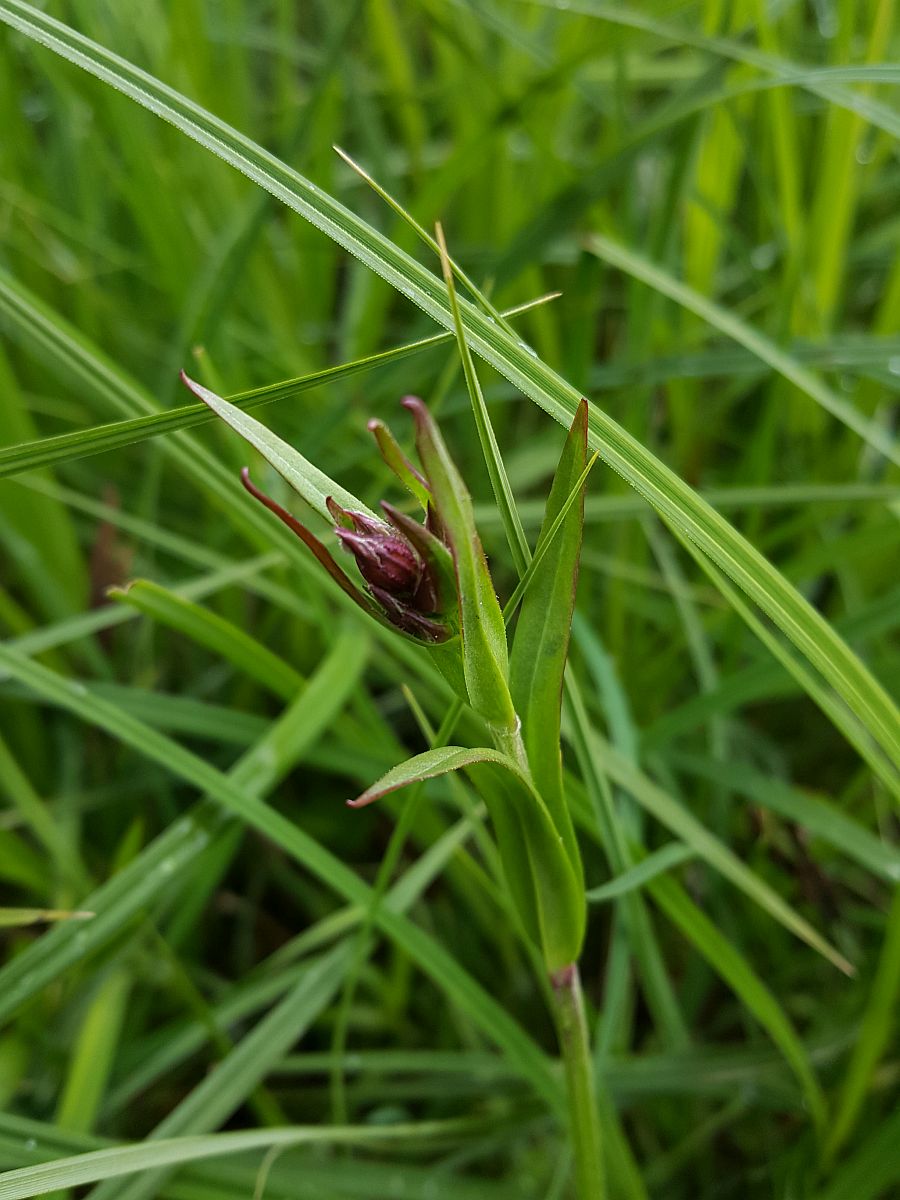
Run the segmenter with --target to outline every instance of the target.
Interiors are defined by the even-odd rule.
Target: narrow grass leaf
[[[175,630],[208,649],[288,702],[301,690],[304,684],[303,677],[279,656],[227,619],[150,580],[136,580],[122,588],[112,588],[106,593],[110,598],[133,608],[163,625]]]
[[[696,857],[696,853],[691,847],[679,842],[672,842],[649,854],[635,865],[603,885],[587,890],[586,897],[590,903],[605,903],[645,886],[659,875],[667,872]]]
[[[127,446],[210,422],[216,415],[203,402],[158,412],[0,448],[0,479]],[[359,359],[229,396],[226,400],[243,411],[248,411],[384,365],[397,362],[423,351],[447,344],[453,340],[453,334],[440,333]],[[545,296],[506,311],[506,316],[515,316],[547,301],[553,296]],[[0,271],[0,310],[2,310],[4,276]]]
[[[84,906],[96,914],[83,924],[61,923],[0,969],[0,1022],[6,1021],[25,1003],[66,970],[107,944],[128,922],[147,909],[186,872],[227,823],[219,806],[210,801],[195,806],[162,832],[140,855],[87,897]],[[305,753],[341,710],[358,681],[366,660],[367,642],[357,633],[346,633],[341,636],[298,698],[229,772],[230,785],[261,796]],[[94,711],[95,700],[81,684],[63,681],[48,673],[44,682],[57,683],[79,711]],[[148,728],[132,718],[127,721],[139,748],[144,744],[140,732]],[[0,654],[27,668],[27,661],[0,645]],[[116,702],[99,702],[107,716],[121,712]],[[157,747],[159,762],[166,766],[166,749]],[[163,745],[179,749],[177,743],[163,738]]]
[[[80,1186],[125,1175],[277,1146],[287,1148],[306,1144],[347,1145],[361,1148],[399,1141],[413,1144],[424,1139],[454,1139],[473,1132],[476,1127],[472,1121],[450,1120],[389,1125],[325,1126],[267,1129],[178,1138],[99,1150],[5,1173],[0,1179],[0,1200],[29,1200],[57,1189]]]
[[[672,276],[662,268],[623,245],[604,235],[592,233],[585,242],[586,248],[611,265],[620,269],[678,303],[736,341],[797,387],[891,462],[900,465],[900,450],[892,436],[881,426],[873,422],[826,386],[814,373],[790,356],[767,337],[730,312]]]
[[[53,672],[0,646],[0,662],[9,672],[45,700],[102,729],[215,799],[223,808],[274,841],[324,883],[351,903],[366,907],[372,890],[345,864],[245,786],[241,786],[185,748]],[[562,1093],[543,1052],[495,1000],[437,942],[408,919],[382,906],[378,909],[377,923],[496,1043],[549,1103],[556,1106],[562,1103]],[[19,982],[19,997],[34,985],[33,977]],[[341,646],[341,678],[345,678],[346,650]]]
[[[826,1157],[832,1160],[855,1126],[880,1059],[890,1045],[893,1031],[897,1024],[900,993],[900,888],[896,888],[887,921],[881,953],[870,991],[862,1022],[845,1074],[834,1119],[831,1124],[826,1145]]]
[[[900,883],[900,850],[875,834],[824,797],[791,785],[784,781],[756,770],[749,764],[717,761],[704,756],[675,752],[666,757],[672,766],[731,789],[754,803],[802,827],[866,869],[889,883]]]
[[[26,908],[6,908],[0,908],[0,928],[13,928],[45,923],[53,923],[61,921],[79,921],[91,919],[95,914],[89,911],[75,910],[67,911],[61,910]]]

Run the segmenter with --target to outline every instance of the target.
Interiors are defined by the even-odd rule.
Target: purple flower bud
[[[361,574],[369,585],[399,598],[409,598],[416,592],[422,576],[422,562],[408,541],[392,531],[357,533],[338,527],[335,532],[344,546],[354,554]]]
[[[427,617],[392,594],[375,586],[371,587],[372,594],[381,606],[388,620],[397,628],[421,641],[439,643],[448,639],[451,635],[451,631],[445,623]]]

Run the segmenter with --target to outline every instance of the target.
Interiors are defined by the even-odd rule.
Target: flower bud
[[[414,594],[422,578],[422,563],[410,544],[396,533],[376,531],[367,533],[359,533],[338,527],[335,532],[346,549],[353,553],[362,576],[369,585],[398,598],[408,598]]]

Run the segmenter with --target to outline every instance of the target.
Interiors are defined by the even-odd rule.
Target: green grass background
[[[513,922],[476,797],[452,780],[353,814],[341,802],[430,740],[450,701],[426,659],[341,606],[310,558],[242,494],[236,477],[249,452],[217,424],[87,454],[99,425],[185,404],[180,366],[226,396],[364,359],[440,331],[434,320],[345,250],[200,145],[85,72],[5,26],[0,33],[0,441],[0,630],[0,897],[8,909],[92,910],[93,919],[4,928],[8,964],[0,972],[0,1167],[11,1172],[144,1138],[142,1171],[101,1182],[88,1194],[105,1197],[566,1197],[570,1180],[546,987]],[[561,297],[512,320],[533,352],[702,495],[817,609],[888,690],[898,679],[900,486],[891,436],[900,382],[898,19],[893,0],[607,4],[437,0],[242,3],[237,0],[70,0],[45,10],[164,82],[271,151],[439,276],[436,256],[331,149],[342,145],[425,227],[441,219],[454,257],[502,310],[557,290]],[[900,1177],[895,1010],[900,965],[900,880],[887,709],[848,674],[823,678],[703,555],[700,565],[627,482],[601,461],[591,474],[572,663],[578,697],[564,725],[567,776],[595,900],[583,963],[614,1196],[887,1198]],[[471,488],[502,601],[516,582],[454,349],[448,341],[285,393],[259,416],[366,503],[398,496],[364,428],[376,414],[412,445],[399,397],[413,391],[432,403]],[[500,373],[480,363],[480,379],[525,530],[535,537],[563,430]],[[0,1197],[52,1194],[102,1177],[64,1165],[0,1182]],[[217,1140],[186,1146],[177,1172],[152,1140],[259,1129],[258,1143],[226,1159]],[[260,1165],[274,1127],[308,1127],[311,1142]],[[857,972],[850,978],[785,927],[818,932]],[[58,456],[55,471],[29,469],[36,441]],[[113,601],[105,589],[137,578],[154,582]],[[476,745],[484,735],[464,718],[459,737]],[[276,492],[279,484],[251,457],[255,477]],[[818,626],[803,631],[829,660]]]

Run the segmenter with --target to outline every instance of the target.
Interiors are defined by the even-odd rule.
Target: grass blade
[[[586,897],[590,903],[605,903],[646,885],[658,876],[694,858],[696,854],[692,848],[680,842],[672,842],[648,855],[635,865],[602,886],[588,890]]]

